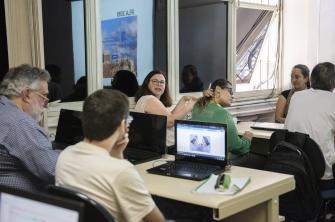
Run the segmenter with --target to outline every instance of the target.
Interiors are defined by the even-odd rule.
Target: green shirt
[[[244,138],[240,138],[232,116],[228,111],[218,104],[211,102],[201,111],[198,106],[195,106],[192,112],[192,120],[198,121],[209,122],[223,123],[227,124],[227,131],[228,140],[227,142],[229,151],[231,154],[231,159],[235,159],[238,155],[244,154],[250,151],[250,147],[251,141]]]

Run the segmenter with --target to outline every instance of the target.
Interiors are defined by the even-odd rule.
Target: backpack
[[[305,134],[295,132],[293,133],[286,130],[275,132],[270,139],[270,149],[273,148],[264,166],[264,170],[294,175],[296,189],[280,196],[279,199],[279,210],[280,214],[285,216],[288,221],[292,220],[297,221],[305,221],[314,219],[318,216],[322,202],[318,187],[318,181],[324,172],[324,168],[315,172],[316,163],[312,164],[310,155],[316,154],[313,152],[321,152],[317,144]]]

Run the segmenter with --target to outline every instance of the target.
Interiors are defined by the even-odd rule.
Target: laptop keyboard
[[[218,166],[210,165],[205,164],[188,162],[186,163],[178,161],[173,162],[169,163],[168,168],[171,173],[174,172],[180,171],[189,172],[195,172],[198,174],[209,174],[213,173],[213,170],[218,170],[222,169]]]

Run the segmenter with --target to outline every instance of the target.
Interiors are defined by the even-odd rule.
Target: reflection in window
[[[223,2],[218,0],[179,0],[179,7],[179,78],[179,92],[196,92],[208,87],[209,83],[219,78],[227,78],[227,25],[228,9],[227,2]]]
[[[236,60],[236,91],[245,91],[258,90],[271,89],[275,87],[275,76],[278,62],[277,57],[278,31],[278,19],[273,19],[274,13],[273,11],[262,10],[243,8],[238,8],[237,14],[236,37],[237,42],[236,53],[237,51]]]
[[[104,88],[112,88],[118,84],[118,89],[126,88],[121,85],[121,75],[129,74],[130,71],[135,76],[140,85],[148,73],[154,69],[159,69],[166,72],[166,64],[167,44],[166,40],[167,18],[167,4],[166,0],[100,0],[100,6],[102,47],[103,71],[103,82]],[[137,86],[130,75],[129,81],[134,82],[134,87]],[[132,92],[127,91],[128,95],[132,95]]]
[[[87,91],[85,51],[84,12],[84,1],[55,1],[43,0],[42,2],[44,41],[45,66],[51,75],[52,79],[49,85],[50,101],[58,100],[67,101],[75,101],[84,100],[87,95]]]

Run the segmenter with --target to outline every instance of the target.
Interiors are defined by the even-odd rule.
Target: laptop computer
[[[170,161],[167,163],[147,170],[148,173],[195,180],[202,180],[210,176],[210,174],[215,173],[223,172],[227,162],[228,153],[227,144],[227,124],[200,122],[180,120],[175,120],[175,139],[177,152],[175,157],[175,161]]]
[[[279,123],[265,122],[255,122],[254,124],[250,126],[253,129],[268,130],[268,131],[283,130],[284,128],[284,124]]]
[[[55,139],[52,143],[54,149],[64,150],[66,147],[75,144],[79,142],[84,138],[83,133],[81,122],[81,116],[82,112],[73,110],[61,109],[60,112]]]
[[[166,134],[167,118],[166,116],[134,112],[130,112],[130,115],[134,118],[129,127],[129,142],[124,152],[124,158],[129,160],[132,164],[137,164],[152,160],[161,158],[166,152]]]

